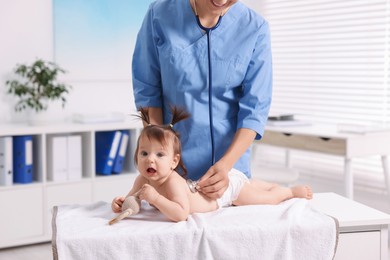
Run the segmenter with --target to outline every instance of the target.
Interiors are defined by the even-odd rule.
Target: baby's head
[[[170,124],[166,125],[151,125],[150,123],[147,109],[140,108],[140,118],[146,123],[146,127],[143,128],[138,139],[137,144],[136,150],[134,156],[134,160],[137,167],[141,158],[147,155],[148,151],[147,151],[153,144],[157,144],[173,156],[172,160],[174,161],[172,167],[172,168],[180,173],[183,177],[187,175],[187,171],[181,158],[181,145],[179,133],[174,130],[173,127],[174,124],[189,117],[189,114],[182,109],[175,107],[171,107],[172,115],[172,119]],[[148,146],[145,152],[145,146]],[[165,156],[169,154],[161,154]]]

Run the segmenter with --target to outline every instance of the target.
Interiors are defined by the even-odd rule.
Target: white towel
[[[87,205],[68,205],[55,207],[53,213],[53,249],[54,259],[78,259],[82,260],[119,259],[203,259],[270,259],[281,260],[285,259],[298,260],[333,259],[337,245],[338,231],[338,224],[334,219],[313,209],[306,199],[292,199],[277,205],[266,205],[246,206],[223,208],[213,212],[192,214],[187,221],[176,223],[168,221],[160,212],[143,202],[141,214],[125,219],[114,225],[108,225],[108,221],[116,215],[111,212],[110,203],[100,202]]]

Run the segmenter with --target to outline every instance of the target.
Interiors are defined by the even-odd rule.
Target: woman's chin
[[[212,5],[215,7],[219,8],[223,8],[227,6],[229,2],[230,1],[222,2],[224,3],[220,3],[217,1],[211,0]]]

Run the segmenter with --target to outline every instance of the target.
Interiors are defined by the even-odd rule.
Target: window
[[[263,14],[269,22],[271,27],[274,67],[274,99],[272,110],[278,112],[288,111],[313,121],[335,123],[347,122],[354,123],[390,123],[389,46],[389,13],[387,0],[349,0],[343,1],[321,0],[312,1],[308,0],[291,1],[287,0],[263,0],[261,5]]]
[[[274,82],[273,101],[271,109],[271,113],[281,113],[286,112],[295,114],[297,118],[307,120],[318,123],[379,124],[385,123],[390,124],[390,111],[389,54],[390,50],[389,29],[390,21],[389,0],[298,0],[294,1],[286,0],[262,0],[258,5],[258,11],[270,22],[272,45],[274,73]],[[311,169],[317,168],[333,170],[337,168],[342,173],[342,160],[333,157],[311,156],[301,156],[297,153],[298,161]],[[359,160],[353,171],[365,175],[375,173],[377,177],[382,176],[382,169],[377,157],[375,160]]]

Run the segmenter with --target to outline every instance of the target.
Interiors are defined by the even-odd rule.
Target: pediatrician
[[[157,0],[151,4],[138,34],[132,65],[133,84],[136,107],[148,107],[152,124],[167,123],[171,118],[169,106],[173,105],[185,108],[192,116],[174,127],[180,133],[183,147],[183,159],[188,171],[188,179],[199,180],[199,191],[214,199],[219,198],[228,186],[228,173],[231,168],[236,168],[250,177],[250,146],[255,138],[260,139],[263,134],[271,102],[272,86],[272,64],[269,25],[263,18],[237,0]]]

